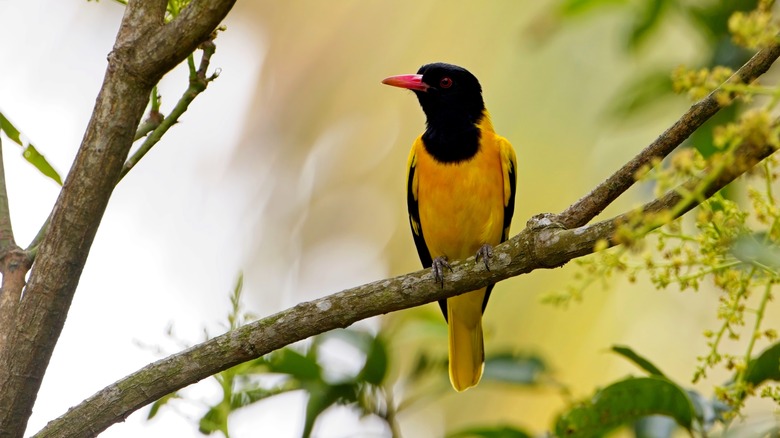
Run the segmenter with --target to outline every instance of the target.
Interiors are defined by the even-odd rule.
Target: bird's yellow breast
[[[416,162],[417,194],[420,222],[431,257],[446,256],[451,259],[462,259],[474,255],[482,244],[498,245],[501,241],[504,210],[504,185],[500,151],[493,132],[483,129],[479,150],[475,156],[468,160],[456,163],[443,163],[436,160],[426,151],[421,141],[416,142],[417,152]]]

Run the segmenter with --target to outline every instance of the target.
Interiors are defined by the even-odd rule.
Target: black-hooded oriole
[[[444,63],[433,63],[422,66],[416,74],[394,76],[384,79],[382,83],[414,91],[427,118],[426,130],[413,144],[407,163],[407,200],[410,223],[418,254],[424,267],[432,267],[436,281],[443,281],[444,268],[449,268],[448,259],[463,259],[473,255],[484,260],[487,269],[493,247],[507,239],[513,214],[516,189],[516,156],[511,144],[504,138],[496,134],[483,101],[480,84],[474,75],[462,67]],[[459,392],[476,385],[481,378],[484,361],[483,335],[481,318],[493,287],[490,286],[439,302],[449,328],[449,373],[452,386]]]

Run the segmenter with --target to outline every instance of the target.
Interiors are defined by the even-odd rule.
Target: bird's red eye
[[[451,87],[453,83],[452,79],[448,77],[445,77],[440,80],[440,84],[439,84],[441,88],[449,88]]]

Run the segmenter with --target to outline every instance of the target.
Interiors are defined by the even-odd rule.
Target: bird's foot
[[[443,288],[444,277],[443,279],[444,267],[452,271],[452,267],[448,262],[447,256],[440,256],[433,259],[432,264],[432,270],[434,277],[435,281],[439,283]]]
[[[483,244],[478,250],[476,254],[476,262],[479,262],[480,258],[482,258],[484,262],[485,267],[487,271],[490,271],[489,265],[489,261],[493,254],[493,249],[491,245],[487,244]]]

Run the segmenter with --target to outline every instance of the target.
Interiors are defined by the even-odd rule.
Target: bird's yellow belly
[[[421,226],[426,244],[432,257],[447,256],[450,260],[467,258],[474,255],[483,244],[497,245],[501,241],[504,209],[503,194],[503,180],[499,155],[482,150],[469,161],[456,164],[443,164],[435,161],[429,156],[420,157],[417,166],[419,178],[418,201]]]

